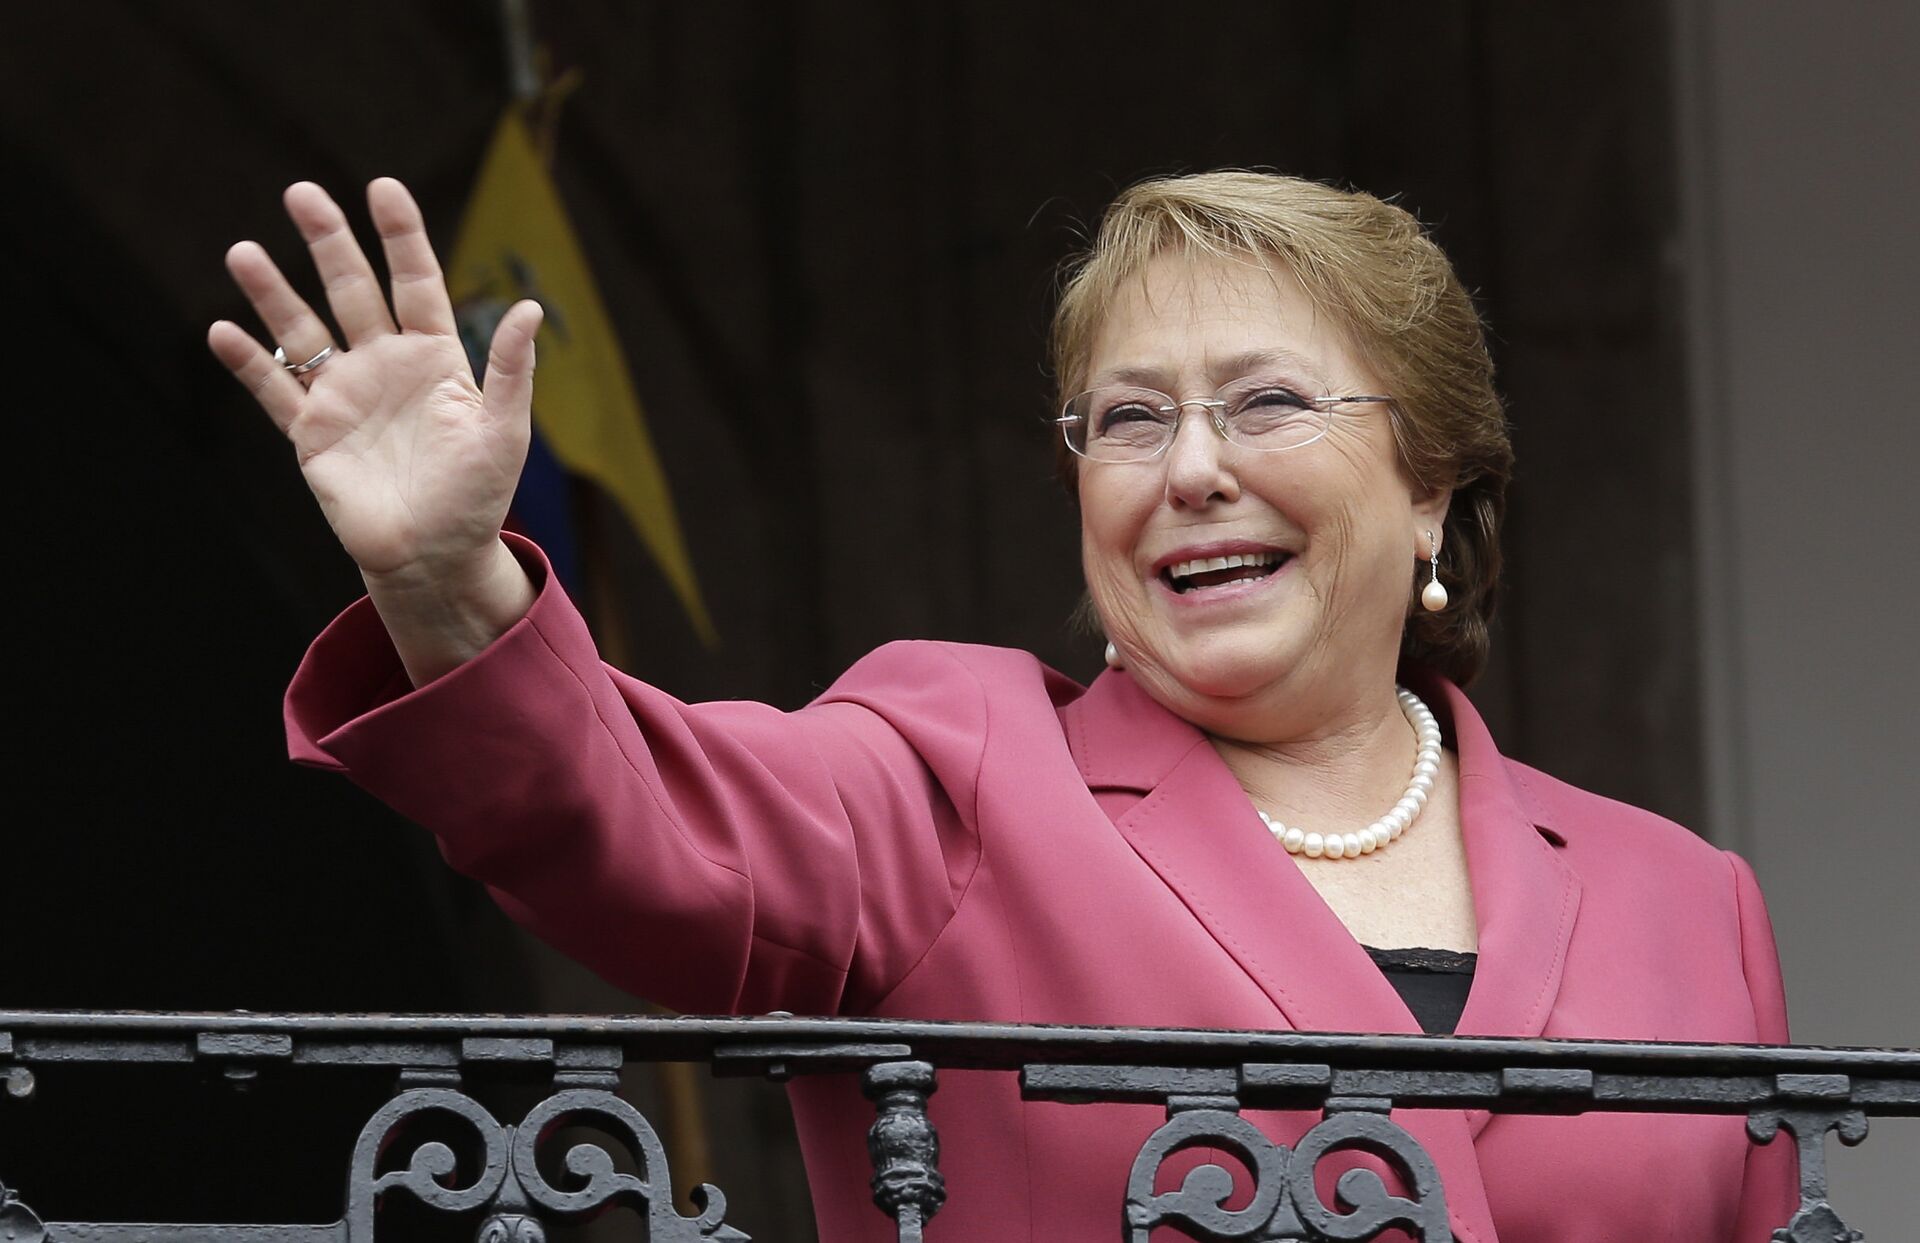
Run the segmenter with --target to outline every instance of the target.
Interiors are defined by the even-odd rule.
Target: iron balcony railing
[[[1430,1156],[1388,1116],[1392,1108],[1473,1108],[1505,1113],[1660,1112],[1744,1115],[1754,1143],[1788,1131],[1800,1152],[1801,1205],[1773,1237],[1786,1243],[1858,1240],[1828,1202],[1824,1136],[1832,1130],[1850,1145],[1865,1138],[1870,1115],[1920,1116],[1920,1050],[1098,1028],[791,1018],[678,1018],[0,1012],[0,1127],[30,1127],[29,1098],[56,1108],[62,1082],[96,1067],[198,1067],[241,1087],[261,1076],[360,1068],[391,1076],[396,1092],[363,1125],[345,1163],[345,1213],[331,1224],[176,1224],[43,1221],[31,1208],[32,1188],[0,1186],[0,1238],[12,1243],[371,1243],[377,1205],[396,1196],[468,1222],[481,1243],[523,1243],[614,1206],[633,1210],[653,1243],[746,1239],[726,1221],[726,1197],[709,1184],[692,1192],[695,1216],[676,1210],[665,1148],[647,1118],[617,1093],[621,1068],[632,1062],[705,1062],[717,1073],[785,1078],[816,1073],[858,1073],[877,1112],[869,1135],[874,1203],[895,1220],[900,1241],[918,1240],[947,1197],[926,1105],[942,1068],[1016,1073],[1027,1100],[1162,1104],[1168,1118],[1138,1150],[1113,1217],[1124,1239],[1141,1243],[1162,1225],[1199,1239],[1366,1240],[1395,1225],[1427,1243],[1450,1240],[1444,1190]],[[1250,1201],[1227,1208],[1228,1170],[1155,1192],[1160,1161],[1195,1144],[1234,1153],[1254,1185]],[[1314,1188],[1315,1164],[1332,1152],[1358,1147],[1396,1165],[1411,1195],[1392,1196],[1372,1173],[1344,1179],[1345,1212],[1321,1202]],[[536,1076],[542,1096],[517,1123],[502,1124],[467,1090],[490,1075]],[[1311,1109],[1324,1115],[1292,1148],[1274,1143],[1238,1115],[1241,1109]],[[463,1164],[443,1139],[421,1139],[416,1122],[457,1120],[473,1153]],[[560,1126],[591,1129],[595,1142],[569,1140],[560,1179],[544,1149]]]

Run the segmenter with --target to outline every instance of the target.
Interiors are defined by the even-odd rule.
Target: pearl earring
[[[1105,647],[1105,662],[1111,668],[1118,669],[1122,667],[1122,659],[1119,651],[1114,643],[1108,642]]]
[[[1431,579],[1421,593],[1421,604],[1428,612],[1439,612],[1447,606],[1449,597],[1446,588],[1438,581],[1438,564],[1437,537],[1434,531],[1428,530],[1430,549],[1429,563]]]

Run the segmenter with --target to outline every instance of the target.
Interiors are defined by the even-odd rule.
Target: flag
[[[514,301],[528,296],[541,302],[546,316],[538,338],[533,420],[537,442],[515,503],[516,518],[536,541],[555,540],[568,563],[577,565],[565,508],[551,493],[557,481],[542,456],[609,493],[659,567],[701,641],[711,647],[717,642],[684,541],[664,473],[653,447],[626,362],[560,198],[516,105],[508,108],[492,137],[446,270],[463,337],[484,356],[493,325]]]

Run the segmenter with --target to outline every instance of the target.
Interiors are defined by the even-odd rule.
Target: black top
[[[1404,1001],[1426,1034],[1452,1034],[1465,1008],[1477,960],[1476,954],[1425,948],[1382,949],[1363,947]]]

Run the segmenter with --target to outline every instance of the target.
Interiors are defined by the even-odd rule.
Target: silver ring
[[[274,361],[296,376],[303,375],[316,369],[329,359],[335,350],[330,344],[303,363],[296,364],[289,361],[282,347],[276,347],[273,355]]]

